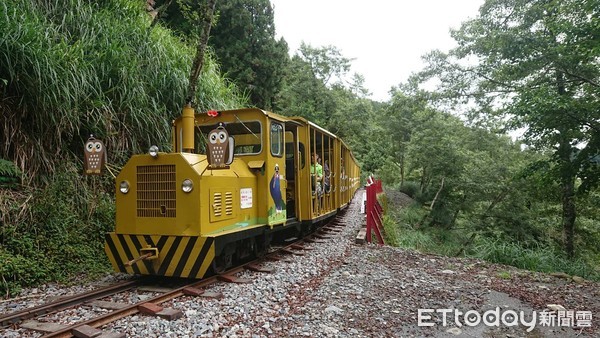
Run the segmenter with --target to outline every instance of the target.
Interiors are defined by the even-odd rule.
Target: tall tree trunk
[[[569,140],[565,138],[561,143],[559,147],[560,164],[561,172],[561,181],[562,207],[562,223],[563,227],[566,252],[569,258],[573,258],[575,253],[574,246],[574,232],[576,216],[575,193],[575,183],[576,177],[571,158],[572,150]]]
[[[558,150],[560,174],[560,180],[562,199],[562,222],[564,235],[565,247],[566,252],[569,258],[573,258],[575,253],[574,244],[574,232],[576,216],[575,193],[576,167],[574,167],[573,158],[574,152],[567,131],[560,130],[561,137]],[[557,72],[557,88],[559,95],[566,95],[566,91],[564,81],[564,76],[561,72]]]
[[[204,57],[210,33],[216,2],[216,0],[207,0],[202,15],[202,25],[203,25],[196,53],[196,56],[193,63],[190,74],[188,91],[186,98],[188,103],[192,102],[195,96],[198,78],[204,63]]]
[[[401,179],[400,186],[402,186],[404,184],[405,168],[404,154],[403,152],[400,156],[400,173]]]
[[[424,166],[422,169],[422,175],[421,177],[420,188],[422,194],[425,190],[426,178],[426,169]]]

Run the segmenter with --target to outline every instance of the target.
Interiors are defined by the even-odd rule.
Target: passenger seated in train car
[[[317,153],[313,153],[311,157],[311,167],[310,167],[312,187],[313,191],[312,192],[314,196],[315,192],[319,197],[322,193],[321,182],[323,178],[323,169],[319,161],[319,157]]]
[[[325,160],[325,162],[323,168],[323,181],[324,189],[325,193],[329,193],[331,190],[331,186],[330,182],[331,174],[330,169],[328,164],[328,160]]]

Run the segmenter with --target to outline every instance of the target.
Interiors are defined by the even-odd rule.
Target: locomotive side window
[[[283,125],[276,123],[271,123],[271,134],[270,138],[271,144],[271,154],[274,156],[281,157],[283,154],[284,147],[283,149],[284,140]]]
[[[229,134],[235,141],[234,155],[254,155],[259,154],[262,150],[262,127],[260,122],[256,121],[246,121],[242,122],[235,122],[222,124]],[[214,124],[197,126],[195,130],[196,152],[200,154],[206,154],[206,149],[208,133],[212,130],[218,128],[219,124]]]

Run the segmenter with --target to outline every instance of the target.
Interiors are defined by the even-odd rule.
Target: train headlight
[[[128,181],[121,181],[120,183],[119,190],[122,192],[120,193],[127,194],[129,192],[130,186]]]
[[[192,191],[193,189],[193,181],[190,179],[184,179],[182,183],[182,188],[183,192],[188,193]]]
[[[156,158],[158,156],[158,152],[159,150],[158,146],[154,145],[152,145],[149,150],[149,154],[154,158]]]

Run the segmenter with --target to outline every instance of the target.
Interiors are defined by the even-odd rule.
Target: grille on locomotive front
[[[137,166],[137,217],[176,217],[176,178],[175,165],[151,165],[147,166]]]

